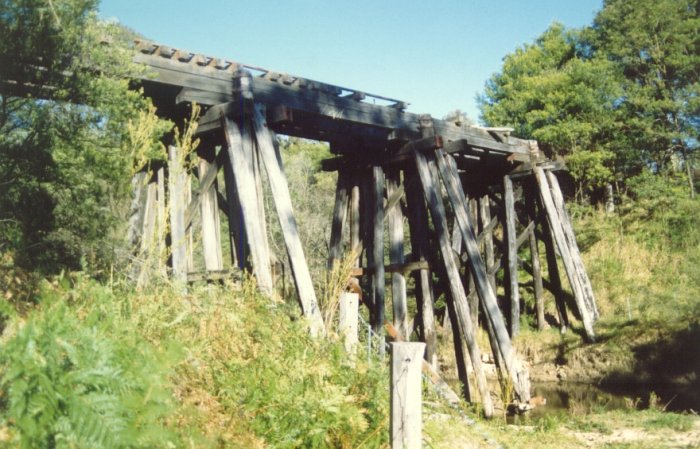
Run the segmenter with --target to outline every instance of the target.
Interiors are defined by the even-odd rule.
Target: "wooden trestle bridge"
[[[416,320],[419,338],[427,344],[426,360],[436,366],[436,335],[434,317],[433,271],[444,282],[460,376],[467,385],[467,366],[470,362],[485,411],[492,407],[475,330],[480,320],[486,330],[501,378],[510,381],[520,402],[530,399],[528,375],[510,341],[518,332],[521,312],[519,286],[525,281],[519,273],[528,272],[534,285],[538,326],[544,326],[543,286],[553,292],[560,327],[569,327],[569,310],[582,322],[586,337],[592,341],[598,311],[555,173],[564,166],[543,156],[536,142],[514,138],[507,129],[481,128],[410,113],[402,101],[174,49],[145,41],[137,41],[135,60],[150,68],[141,81],[145,94],[153,99],[161,115],[180,120],[187,105],[195,102],[203,108],[197,131],[200,140],[198,169],[199,187],[193,194],[177,148],[171,146],[167,180],[163,168],[136,189],[135,214],[141,248],[145,252],[159,214],[164,216],[166,184],[169,198],[172,276],[185,280],[188,274],[188,231],[196,214],[201,214],[201,235],[206,271],[211,277],[224,269],[219,227],[219,208],[228,217],[232,260],[241,267],[247,261],[263,293],[274,290],[262,199],[262,179],[269,182],[301,308],[315,334],[322,334],[324,325],[298,233],[275,133],[329,142],[334,158],[323,162],[324,169],[339,172],[330,240],[329,266],[351,248],[361,249],[354,274],[361,278],[373,328],[381,333],[385,319],[386,275],[390,273],[393,324],[404,339],[410,335],[409,320]],[[415,280],[416,317],[408,317],[406,279],[411,274]],[[573,296],[563,292],[558,261],[563,265]],[[498,303],[496,273],[502,268],[504,300]],[[411,253],[404,255],[404,216],[408,223]],[[544,248],[548,279],[542,277],[540,249]],[[219,192],[217,172],[224,167],[224,188]]]

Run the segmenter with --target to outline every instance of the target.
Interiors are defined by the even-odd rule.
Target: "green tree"
[[[580,183],[592,188],[596,188],[611,180],[614,168],[613,156],[607,143],[614,128],[614,105],[619,95],[618,75],[613,65],[606,60],[594,57],[584,57],[585,49],[582,45],[581,31],[567,30],[560,24],[554,24],[532,44],[525,45],[504,58],[502,71],[492,76],[486,84],[485,91],[478,99],[482,113],[482,119],[487,125],[496,126],[506,125],[513,127],[517,136],[539,140],[540,147],[550,157],[564,156],[573,162],[570,166],[573,175]]]
[[[691,175],[692,157],[697,148],[700,125],[700,20],[699,16],[700,4],[695,0],[607,0],[595,19],[590,36],[592,50],[614,63],[623,74],[622,85],[624,92],[619,104],[623,125],[621,129],[622,145],[626,146],[657,171],[669,168],[679,155]]]
[[[128,196],[132,157],[128,143],[127,122],[138,119],[137,111],[146,109],[147,103],[138,92],[129,89],[129,77],[137,68],[131,63],[130,52],[124,44],[128,37],[119,26],[99,22],[95,16],[96,0],[0,0],[0,250],[12,252],[22,266],[47,272],[55,272],[61,269],[100,269],[112,262],[119,237],[115,231],[122,219],[120,214]]]
[[[567,30],[555,23],[532,44],[523,46],[505,57],[502,71],[492,76],[479,100],[483,119],[489,125],[511,125],[521,137],[537,139],[549,156],[564,156],[580,186],[594,189],[614,178],[620,182],[640,173],[647,167],[656,172],[683,167],[692,183],[693,154],[697,151],[700,122],[700,26],[698,2],[691,0],[607,0],[591,27],[580,30]]]

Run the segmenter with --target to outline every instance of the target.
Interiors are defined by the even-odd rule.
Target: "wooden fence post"
[[[355,293],[346,292],[341,294],[339,305],[339,321],[338,330],[343,339],[344,345],[347,352],[353,356],[356,352],[356,347],[359,342],[358,330],[359,310],[359,294]]]
[[[391,346],[391,449],[420,449],[422,445],[422,392],[421,369],[425,347],[425,343],[417,343],[393,342]]]

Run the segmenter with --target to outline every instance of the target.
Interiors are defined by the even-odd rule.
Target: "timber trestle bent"
[[[400,340],[409,340],[415,328],[419,339],[426,343],[426,362],[437,369],[436,302],[440,293],[446,298],[445,324],[452,327],[458,370],[467,399],[480,399],[488,416],[494,412],[482,362],[487,359],[476,341],[479,324],[486,330],[501,382],[511,385],[518,400],[526,404],[530,397],[528,374],[511,341],[518,333],[522,315],[532,309],[540,329],[545,326],[544,288],[553,292],[557,324],[563,329],[569,327],[569,310],[581,321],[586,338],[593,341],[598,311],[556,175],[564,164],[544,158],[536,142],[514,138],[506,128],[481,128],[410,113],[402,101],[177,50],[144,41],[137,41],[135,60],[149,67],[140,84],[163,116],[182,118],[184,107],[195,102],[204,108],[196,130],[201,140],[197,170],[199,189],[190,194],[188,175],[177,148],[171,147],[167,182],[170,201],[171,270],[174,276],[186,280],[191,266],[192,224],[199,218],[206,274],[223,272],[219,209],[228,217],[233,264],[251,269],[261,290],[271,295],[274,287],[262,196],[264,179],[272,193],[301,309],[315,335],[326,332],[299,236],[275,133],[329,142],[335,157],[322,163],[325,170],[338,172],[329,248],[329,268],[352,249],[357,258],[352,274],[361,283],[373,330],[383,332],[387,295],[391,298],[393,326]],[[134,225],[140,234],[140,252],[148,250],[147,239],[164,219],[164,173],[161,169],[137,190]],[[519,294],[527,288],[524,273],[531,281],[535,305],[525,305]],[[563,266],[572,294],[565,293],[559,273],[559,262]],[[224,188],[219,192],[217,172],[224,167]],[[469,382],[467,366],[472,366],[474,382]],[[543,277],[542,250],[548,277]],[[415,307],[409,307],[409,296],[415,298]]]

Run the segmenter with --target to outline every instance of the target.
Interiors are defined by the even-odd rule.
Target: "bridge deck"
[[[369,159],[379,163],[391,159],[409,142],[421,139],[420,123],[427,116],[406,112],[406,103],[401,101],[242,64],[176,50],[147,41],[136,41],[137,52],[133,60],[148,66],[150,70],[142,79],[146,94],[157,100],[165,111],[182,103],[195,102],[208,109],[200,122],[201,133],[218,129],[221,109],[232,115],[241,108],[241,94],[235,92],[235,84],[243,69],[252,74],[250,88],[255,102],[266,105],[268,125],[277,133],[331,142],[333,153],[353,158]],[[435,135],[459,155],[458,162],[461,166],[473,165],[474,161],[513,169],[515,162],[531,162],[530,142],[510,136],[508,130],[479,128],[429,117]]]

